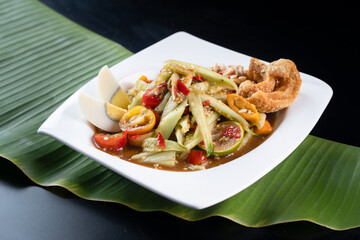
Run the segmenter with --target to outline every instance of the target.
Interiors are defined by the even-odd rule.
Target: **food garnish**
[[[80,107],[88,121],[97,127],[94,136],[95,145],[104,151],[114,154],[126,155],[129,161],[159,169],[183,171],[207,169],[224,163],[249,152],[266,139],[274,130],[274,121],[276,112],[289,106],[297,96],[301,83],[300,75],[295,65],[291,60],[280,59],[267,65],[252,57],[248,70],[241,66],[217,64],[212,68],[208,68],[194,64],[180,61],[172,60],[165,61],[159,75],[153,80],[144,75],[138,78],[134,87],[126,92],[122,89],[106,66],[102,68],[99,74],[99,90],[102,100],[81,93],[79,99]]]

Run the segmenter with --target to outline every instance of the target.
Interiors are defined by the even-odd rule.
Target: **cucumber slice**
[[[132,160],[136,160],[141,162],[148,163],[157,164],[168,167],[174,167],[176,162],[176,152],[174,151],[167,151],[163,152],[145,152],[137,154],[131,157]]]
[[[142,145],[144,153],[145,152],[153,152],[172,151],[176,151],[180,152],[188,150],[184,147],[183,147],[176,142],[174,141],[165,139],[165,148],[163,148],[157,145],[157,138],[146,138],[143,143]]]
[[[185,100],[177,106],[172,112],[168,113],[165,117],[161,119],[157,129],[156,131],[156,135],[159,131],[160,132],[164,139],[168,139],[173,131],[176,125],[182,116],[184,111],[187,104],[187,100]],[[171,99],[171,97],[169,100],[170,103]],[[165,111],[166,110],[164,110],[163,115]]]
[[[205,115],[203,106],[199,95],[194,93],[190,92],[188,96],[189,100],[189,104],[191,113],[192,113],[198,125],[198,128],[200,128],[200,132],[203,138],[203,140],[206,146],[206,151],[208,157],[212,154],[214,148],[211,136],[211,130],[207,124],[206,116]]]
[[[136,95],[132,100],[131,105],[130,103],[129,109],[135,106],[142,105],[141,100],[142,102],[142,98],[144,94],[144,91],[139,91]]]
[[[213,128],[211,133],[214,146],[214,151],[212,155],[218,156],[222,156],[227,155],[233,152],[238,149],[243,139],[244,135],[244,131],[242,125],[234,121],[228,121],[217,124],[214,128]],[[239,137],[228,137],[223,135],[224,130],[228,129],[230,127],[235,128],[239,128]],[[205,146],[203,142],[198,145],[200,148],[205,150]]]

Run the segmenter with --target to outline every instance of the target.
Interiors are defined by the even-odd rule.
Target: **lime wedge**
[[[212,130],[212,138],[214,146],[214,151],[212,155],[219,156],[223,156],[231,153],[238,149],[243,139],[244,135],[244,131],[242,127],[239,123],[232,121],[228,121],[217,124]],[[203,142],[198,145],[201,149],[206,149]]]

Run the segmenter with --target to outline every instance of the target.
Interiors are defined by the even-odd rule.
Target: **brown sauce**
[[[130,159],[134,155],[142,152],[142,148],[134,146],[128,144],[124,147],[116,152],[100,148],[93,141],[94,145],[100,150],[112,155],[118,156],[120,159],[144,166],[163,170],[176,171],[194,171],[189,168],[186,159],[177,159],[176,165],[172,168],[155,165],[151,163],[145,163],[133,160]],[[251,136],[250,138],[246,143],[237,150],[230,154],[226,156],[218,157],[209,157],[205,165],[206,169],[212,168],[226,163],[231,161],[242,156],[247,153],[253,150],[260,145],[267,139],[269,138],[271,134],[267,134],[269,135]],[[270,123],[272,127],[274,132],[281,121],[284,115],[285,109],[275,113],[267,114],[267,119]]]

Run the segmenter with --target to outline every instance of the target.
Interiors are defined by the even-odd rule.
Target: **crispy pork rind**
[[[299,92],[301,84],[301,80],[300,75],[293,61],[286,59],[280,59],[267,65],[261,62],[257,58],[252,58],[247,73],[248,80],[247,80],[240,84],[239,89],[239,94],[246,98],[251,103],[255,105],[258,111],[268,113],[277,111],[288,107],[294,100]]]

